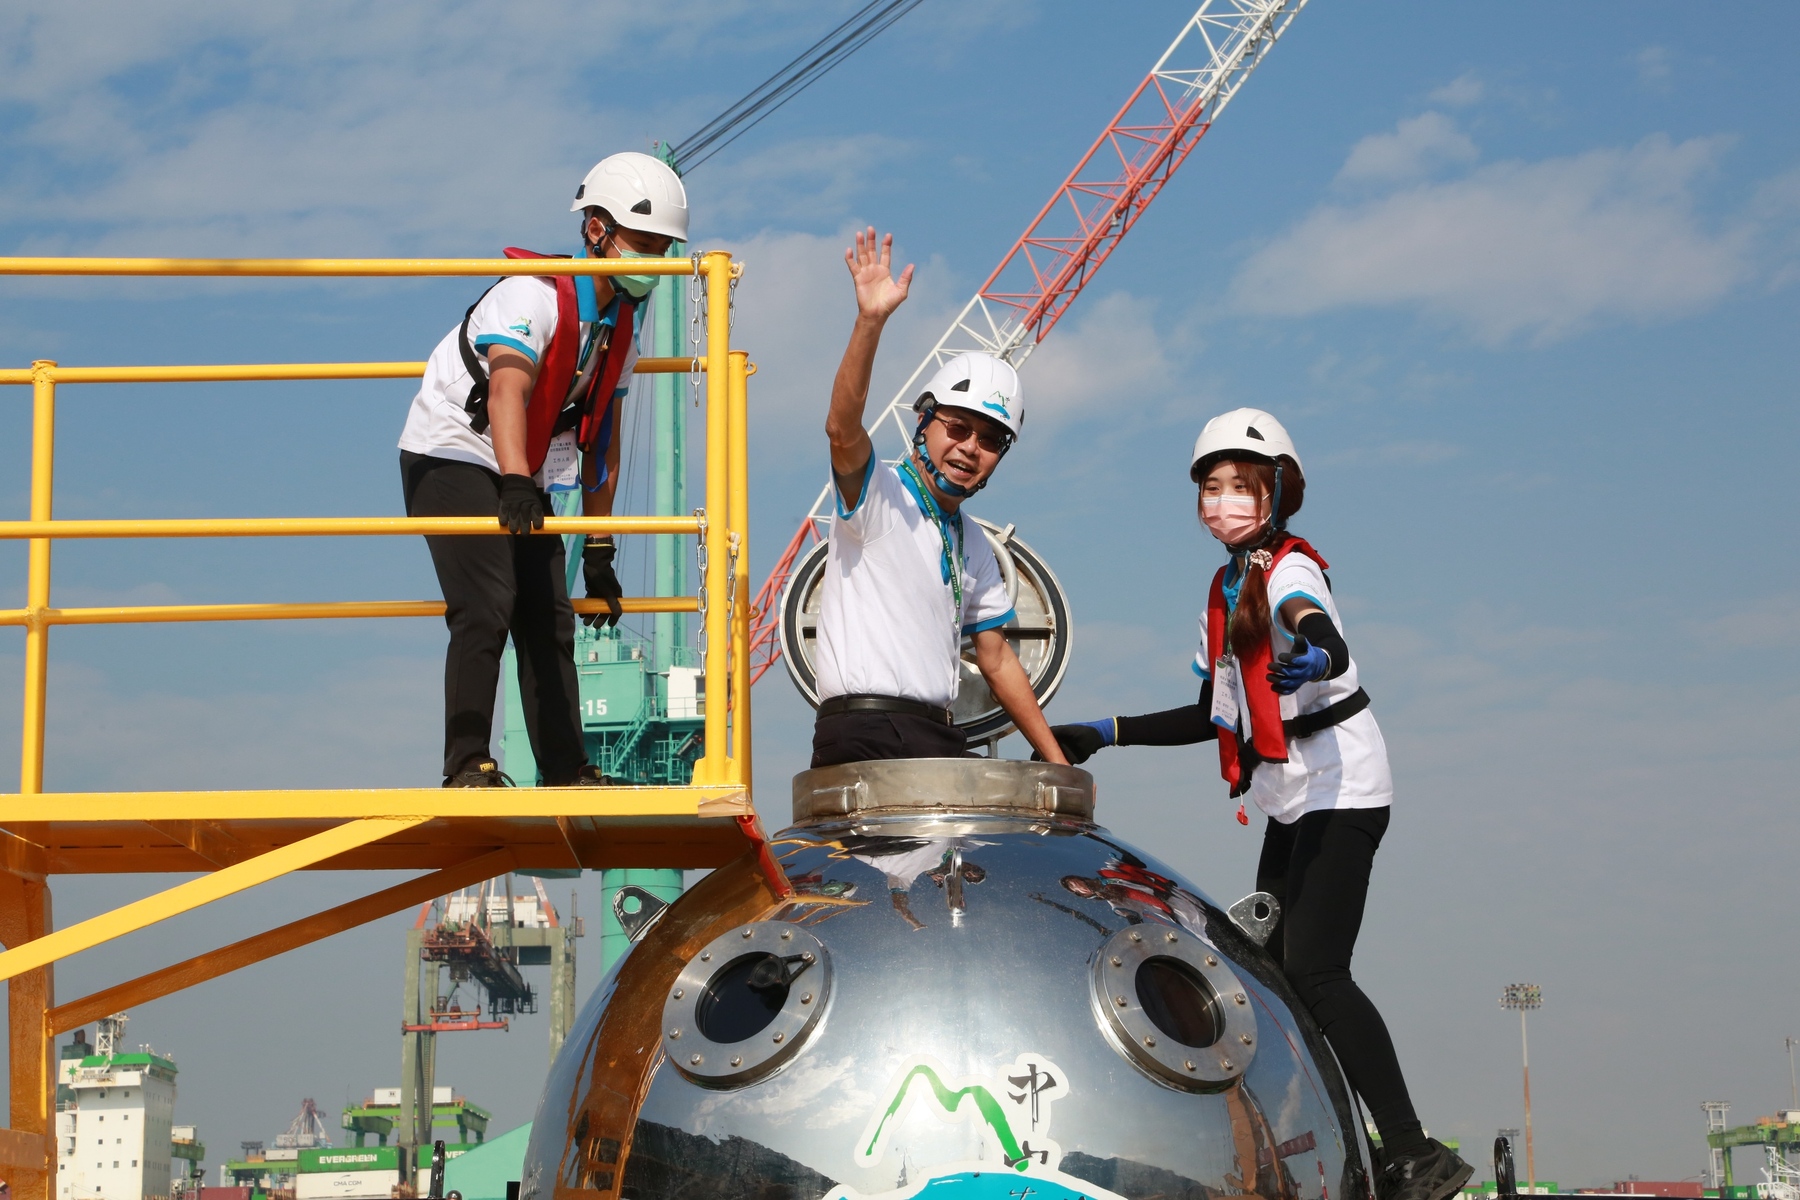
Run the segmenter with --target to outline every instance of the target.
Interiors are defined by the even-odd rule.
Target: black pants
[[[579,718],[578,676],[573,658],[574,615],[567,591],[565,550],[561,536],[431,536],[426,538],[446,603],[450,640],[445,669],[445,776],[450,776],[490,754],[494,704],[502,654],[510,632],[515,646],[524,720],[540,775],[547,785],[571,784],[587,758]],[[402,451],[400,456],[406,511],[409,516],[496,516],[501,476],[478,465]]]
[[[892,759],[962,757],[967,753],[967,740],[962,730],[923,717],[904,713],[852,712],[816,719],[811,766],[815,768],[849,762]]]
[[[1281,902],[1281,917],[1266,947],[1322,1030],[1355,1090],[1363,1097],[1386,1147],[1405,1151],[1422,1136],[1388,1029],[1376,1008],[1352,978],[1350,965],[1364,910],[1373,859],[1389,822],[1389,808],[1322,810],[1303,815],[1290,826],[1268,820],[1257,875],[1257,889],[1271,893]]]

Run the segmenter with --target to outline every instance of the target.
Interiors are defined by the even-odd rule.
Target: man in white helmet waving
[[[911,453],[894,466],[878,461],[863,422],[873,363],[885,322],[906,298],[914,270],[909,264],[896,281],[891,274],[892,234],[878,240],[872,226],[845,252],[858,303],[857,319],[834,383],[826,424],[836,495],[818,625],[817,684],[819,699],[812,766],[878,759],[962,756],[968,747],[951,714],[960,680],[962,638],[971,638],[979,669],[994,696],[1032,746],[1051,762],[1066,762],[1046,722],[1027,676],[1001,630],[1014,616],[993,550],[980,530],[964,520],[962,501],[984,487],[1022,427],[1023,409],[1018,377],[1009,365],[985,354],[962,354],[940,367],[914,405],[919,417]]]
[[[563,538],[539,535],[552,491],[582,490],[582,515],[611,516],[618,475],[620,403],[631,382],[638,311],[660,277],[615,275],[603,277],[506,277],[487,290],[432,352],[399,443],[408,516],[497,516],[509,532],[498,536],[446,536],[426,538],[446,602],[450,637],[445,676],[445,786],[504,786],[510,782],[490,755],[493,710],[502,652],[509,634],[514,641],[526,727],[544,785],[605,783],[587,760],[578,709],[578,680],[573,658],[574,613],[568,596]],[[687,236],[688,212],[684,186],[670,166],[645,154],[621,152],[599,162],[578,185],[570,211],[581,213],[578,257],[661,257]],[[610,610],[585,619],[615,625],[622,610],[611,538],[588,538],[582,553],[587,595],[607,602]],[[548,257],[508,247],[509,258]]]

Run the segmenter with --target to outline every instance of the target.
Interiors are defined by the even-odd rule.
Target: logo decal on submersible
[[[909,1057],[894,1074],[856,1144],[853,1156],[857,1168],[877,1167],[886,1159],[894,1133],[916,1111],[927,1112],[946,1124],[965,1123],[980,1129],[985,1152],[980,1159],[929,1166],[926,1178],[891,1191],[868,1195],[842,1187],[827,1200],[1000,1200],[1028,1194],[1035,1200],[1121,1200],[1115,1194],[1060,1172],[1061,1146],[1049,1137],[1053,1104],[1070,1093],[1065,1071],[1040,1054],[1025,1053],[990,1076],[956,1079],[941,1062],[927,1056]]]

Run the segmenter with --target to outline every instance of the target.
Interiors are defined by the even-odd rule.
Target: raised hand
[[[892,277],[891,266],[893,234],[889,233],[879,239],[873,226],[855,234],[855,246],[846,250],[845,259],[854,284],[860,316],[883,321],[904,302],[909,292],[914,270],[913,264],[907,264],[897,281]]]

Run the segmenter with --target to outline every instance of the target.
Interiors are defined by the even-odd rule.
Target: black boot
[[[1378,1200],[1443,1200],[1456,1194],[1473,1173],[1473,1168],[1440,1141],[1429,1139],[1424,1149],[1405,1157],[1396,1156],[1382,1167],[1377,1187]]]
[[[510,787],[515,786],[511,778],[499,770],[497,762],[491,759],[477,759],[468,763],[456,774],[445,779],[442,786],[447,787]]]

